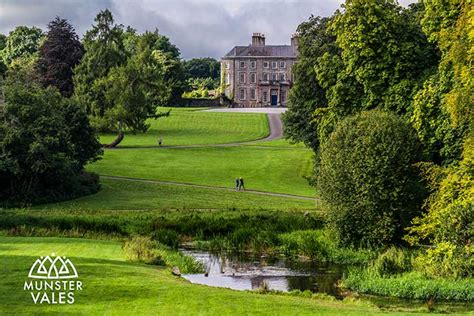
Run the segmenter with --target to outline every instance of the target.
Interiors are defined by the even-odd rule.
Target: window
[[[225,62],[225,68],[228,69],[230,68],[230,66],[229,62]]]
[[[277,81],[278,79],[278,74],[277,73],[273,73],[272,75],[272,79],[273,81]]]
[[[286,68],[286,62],[284,61],[280,61],[280,68]]]
[[[263,63],[263,67],[265,68],[269,68],[269,62],[268,61],[264,61]]]
[[[250,76],[250,83],[256,83],[256,73],[251,73]]]
[[[251,90],[250,88],[250,98],[251,100],[255,100],[256,98],[256,90],[252,88]]]
[[[240,89],[239,94],[239,99],[241,100],[245,100],[245,89]]]
[[[262,96],[263,102],[267,102],[268,100],[268,92],[266,91],[263,92],[263,98]]]
[[[285,73],[281,73],[280,76],[280,81],[285,81],[286,79]]]
[[[282,102],[286,102],[286,96],[287,92],[286,91],[282,91],[281,94],[281,100]]]
[[[256,61],[251,61],[250,65],[251,67],[251,68],[255,69],[256,67]]]
[[[245,83],[245,73],[243,72],[242,71],[239,75],[239,83],[243,83],[241,84]]]
[[[273,69],[277,69],[278,65],[277,61],[272,61],[272,67]]]
[[[269,81],[269,74],[268,73],[264,73],[263,76],[263,81]]]

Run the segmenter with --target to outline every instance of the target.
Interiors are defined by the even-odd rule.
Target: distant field
[[[165,185],[117,180],[101,179],[102,190],[97,194],[69,201],[44,205],[36,205],[34,209],[100,210],[137,210],[182,209],[259,209],[312,209],[316,207],[314,201],[292,199],[270,196],[266,196],[240,192],[230,192],[219,190]]]
[[[88,169],[103,175],[110,175],[191,183],[220,186],[233,187],[235,178],[242,176],[245,180],[245,185],[247,189],[307,196],[315,196],[314,188],[309,185],[305,176],[310,176],[312,171],[312,154],[310,150],[270,148],[255,148],[251,146],[242,146],[238,147],[216,147],[177,149],[122,149],[106,150],[103,159],[89,166]]]
[[[278,314],[293,315],[315,314],[322,315],[366,315],[380,312],[377,308],[364,304],[276,295],[264,295],[196,285],[174,276],[165,268],[125,262],[120,242],[69,238],[46,238],[0,237],[0,314],[27,314],[50,313],[73,314],[170,315],[207,314],[212,315],[255,314],[274,315]],[[27,278],[30,267],[38,257],[53,253],[70,258],[77,270],[80,280],[83,284],[83,290],[75,292],[75,303],[71,305],[35,305],[32,301],[29,291],[23,291],[23,283]]]
[[[120,146],[127,147],[140,147],[157,146],[157,142],[159,138],[163,138],[163,145],[169,146],[180,145],[213,144],[217,144],[248,141],[266,137],[269,133],[269,129],[266,114],[230,113],[204,112],[202,108],[160,108],[160,111],[166,111],[171,109],[170,117],[164,117],[154,120],[149,120],[150,128],[146,133],[141,133],[135,134],[127,133]],[[110,142],[117,136],[114,134],[101,135],[101,142],[106,143]]]

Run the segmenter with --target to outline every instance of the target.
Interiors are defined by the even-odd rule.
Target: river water
[[[297,261],[279,257],[253,256],[245,253],[233,254],[223,253],[215,254],[200,250],[190,249],[180,249],[181,252],[192,257],[203,263],[208,274],[207,277],[204,273],[196,274],[184,274],[183,277],[193,283],[219,287],[223,287],[238,290],[253,290],[261,288],[265,285],[268,289],[281,291],[302,290],[325,293],[338,297],[340,297],[340,292],[336,285],[338,281],[342,276],[344,271],[344,267],[340,265],[315,263],[316,262]]]

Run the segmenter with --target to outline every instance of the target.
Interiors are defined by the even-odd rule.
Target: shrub
[[[317,169],[317,186],[327,212],[329,225],[337,234],[341,242],[346,245],[359,245],[376,246],[396,242],[403,234],[403,230],[418,211],[424,194],[424,189],[414,165],[419,159],[419,145],[415,132],[398,117],[384,111],[372,110],[345,119],[338,124],[335,130],[321,148],[320,162]]]
[[[458,278],[474,276],[474,248],[473,244],[474,214],[474,136],[466,140],[463,153],[463,158],[459,165],[441,169],[435,166],[425,169],[425,177],[431,180],[433,191],[426,204],[427,211],[423,217],[415,218],[406,238],[411,244],[431,243],[434,247],[416,258],[416,268],[427,276]]]
[[[158,250],[159,244],[151,239],[150,237],[140,236],[136,236],[124,242],[123,249],[128,260],[134,262],[138,262],[150,264],[163,264],[163,261]]]
[[[169,267],[177,266],[182,273],[195,273],[203,271],[203,265],[194,259],[155,241],[150,238],[152,237],[144,236],[136,236],[124,242],[123,249],[128,260],[134,262],[139,262],[149,264],[163,265]]]
[[[410,253],[406,250],[405,251],[399,248],[391,247],[379,255],[371,264],[370,269],[378,275],[382,276],[386,276],[403,273],[411,270],[412,266],[412,257]]]

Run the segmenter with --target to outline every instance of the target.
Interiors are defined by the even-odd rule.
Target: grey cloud
[[[302,21],[307,20],[311,14],[325,16],[331,15],[344,0],[273,0],[170,0],[0,0],[0,33],[6,34],[18,25],[34,25],[45,29],[48,22],[57,15],[66,18],[72,23],[79,34],[83,34],[93,23],[94,18],[98,11],[107,8],[112,11],[117,22],[125,25],[129,25],[140,31],[159,29],[160,33],[165,34],[179,47],[184,58],[207,56],[219,58],[235,45],[245,45],[249,43],[252,32],[260,32],[266,35],[268,43],[279,44],[289,43],[291,35]],[[401,3],[405,5],[413,0],[402,0]]]

